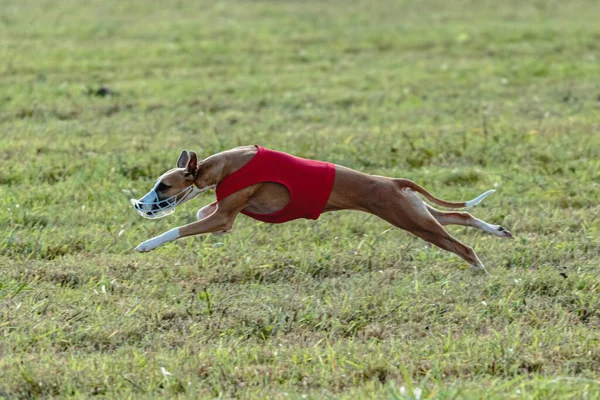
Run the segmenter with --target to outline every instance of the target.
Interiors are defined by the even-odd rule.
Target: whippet
[[[421,186],[409,180],[370,175],[341,166],[319,161],[308,160],[254,145],[240,147],[219,153],[199,161],[195,152],[182,151],[176,166],[159,177],[151,191],[139,200],[130,200],[139,214],[150,219],[159,218],[172,213],[176,206],[190,200],[208,189],[216,189],[217,200],[198,211],[196,222],[172,229],[139,245],[136,250],[140,252],[149,252],[161,245],[184,237],[207,233],[224,233],[230,231],[238,214],[242,213],[268,223],[280,223],[299,218],[317,219],[321,213],[340,210],[356,210],[370,213],[443,249],[455,253],[476,269],[486,271],[473,249],[450,235],[443,226],[452,224],[473,227],[502,238],[512,238],[512,233],[500,226],[487,223],[466,212],[444,212],[427,205],[418,194],[435,204],[452,209],[474,206],[495,191],[491,189],[472,200],[464,202],[451,202],[436,198]]]

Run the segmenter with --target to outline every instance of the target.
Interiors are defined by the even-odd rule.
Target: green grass
[[[548,1],[242,1],[203,2],[2,0],[0,12],[0,398],[54,397],[181,398],[403,398],[400,387],[421,387],[424,398],[600,399],[600,23],[600,5],[596,0]],[[507,241],[455,226],[450,231],[475,249],[492,276],[473,275],[457,256],[435,249],[367,214],[344,212],[323,215],[317,222],[297,221],[275,227],[240,216],[231,235],[185,239],[143,256],[132,251],[137,244],[170,228],[192,221],[198,208],[214,199],[211,192],[160,221],[144,221],[131,208],[127,199],[145,193],[159,174],[174,165],[182,147],[206,156],[238,145],[254,143],[340,164],[365,172],[413,179],[444,199],[469,199],[492,187],[498,191],[473,210],[475,216],[511,229],[517,240]],[[104,84],[112,90],[104,97],[97,90]]]

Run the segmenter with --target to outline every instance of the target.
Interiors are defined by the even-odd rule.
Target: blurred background
[[[528,391],[534,396],[582,395],[597,386],[550,385],[556,375],[595,379],[600,369],[596,330],[599,322],[598,258],[600,176],[600,4],[597,0],[417,1],[150,1],[0,0],[0,232],[0,333],[0,364],[8,377],[0,380],[0,394],[20,396],[106,395],[179,393],[190,396],[281,396],[283,392],[371,397],[396,393],[408,375],[428,393],[470,393],[470,398]],[[159,174],[174,166],[183,147],[204,157],[235,146],[255,143],[304,157],[325,160],[366,172],[415,180],[441,199],[467,200],[492,187],[498,190],[472,213],[513,231],[517,240],[509,242],[457,227],[449,229],[474,248],[493,275],[487,280],[470,276],[458,258],[432,248],[370,215],[349,212],[323,215],[318,223],[302,221],[275,227],[240,217],[231,236],[187,239],[142,256],[132,253],[135,245],[174,226],[192,222],[197,209],[213,200],[212,192],[180,208],[173,216],[157,221],[141,220],[127,201],[148,191]],[[222,346],[240,351],[223,356]],[[518,374],[532,374],[522,381],[513,381]]]

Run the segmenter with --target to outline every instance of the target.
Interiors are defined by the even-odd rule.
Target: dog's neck
[[[245,165],[255,154],[254,146],[249,146],[238,148],[218,153],[207,158],[200,162],[198,166],[198,174],[194,183],[198,188],[215,187],[221,183],[225,177],[236,171]]]

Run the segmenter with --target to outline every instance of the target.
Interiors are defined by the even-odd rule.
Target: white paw
[[[486,268],[485,267],[480,261],[478,264],[472,264],[470,265],[471,269],[474,273],[481,273],[486,275],[490,275]]]
[[[151,239],[142,243],[136,247],[136,251],[143,253],[145,252],[149,252],[153,250],[159,246],[160,244],[159,242],[153,239]]]
[[[153,250],[163,244],[176,240],[180,237],[178,228],[174,228],[158,236],[148,240],[140,244],[136,249],[139,252],[149,252]]]
[[[500,237],[509,238],[509,239],[513,239],[512,233],[501,226],[497,225],[493,225],[494,230],[494,234]]]

